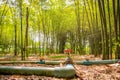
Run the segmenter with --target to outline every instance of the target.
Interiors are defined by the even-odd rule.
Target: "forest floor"
[[[115,63],[115,64],[97,65],[92,65],[88,66],[82,65],[75,65],[75,68],[76,66],[78,71],[76,71],[76,72],[78,76],[79,77],[76,77],[72,79],[66,79],[53,77],[41,76],[31,75],[27,76],[23,75],[2,75],[1,73],[0,78],[0,80],[120,80],[120,65],[119,63]],[[101,60],[101,58],[99,57],[95,57],[92,55],[85,55],[81,56],[75,55],[71,55],[73,60],[73,61],[78,60],[87,60],[85,59],[94,60]],[[31,66],[29,67],[34,66],[40,66],[51,67],[60,66],[58,65],[54,65],[56,66],[51,65],[47,65],[35,64],[4,64],[6,66]],[[59,55],[53,54],[55,55],[50,55],[49,57],[47,56],[43,57],[47,60],[65,60],[65,56],[63,54]],[[27,59],[30,60],[39,60],[39,57],[34,55],[32,56],[31,56]],[[0,61],[6,60],[4,58],[0,58]],[[3,64],[0,64],[0,66],[3,65]],[[17,58],[18,60],[20,59],[18,58]],[[12,60],[11,58],[10,60]]]

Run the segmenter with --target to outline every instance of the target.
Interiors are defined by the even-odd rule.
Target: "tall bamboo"
[[[28,7],[26,7],[26,30],[25,41],[26,41],[25,45],[26,57],[28,57],[28,32],[29,24],[28,17],[29,19],[29,14]]]

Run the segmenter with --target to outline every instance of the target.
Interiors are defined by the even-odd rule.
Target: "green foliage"
[[[106,21],[106,27],[107,31],[106,32],[109,37],[111,36],[112,40],[112,44],[114,44],[115,45],[111,47],[115,52],[116,46],[116,45],[120,45],[119,42],[120,41],[118,35],[118,41],[116,42],[114,27],[109,27],[111,22],[111,26],[114,26],[114,19],[113,10],[117,10],[117,5],[115,5],[115,9],[113,9],[113,5],[112,0],[105,0],[104,1],[104,5],[101,7],[102,11],[99,11],[99,0],[13,0],[13,2],[10,0],[7,4],[4,0],[4,3],[0,5],[0,49],[4,50],[9,48],[10,47],[14,48],[15,44],[14,42],[15,40],[15,24],[16,26],[16,40],[18,51],[20,51],[21,47],[25,48],[26,22],[26,7],[28,7],[28,11],[29,13],[28,18],[28,22],[29,26],[28,33],[29,33],[28,38],[29,48],[31,45],[34,50],[33,52],[31,48],[29,49],[30,53],[35,52],[42,54],[57,53],[61,50],[66,48],[70,48],[73,49],[74,53],[78,52],[83,54],[86,53],[90,53],[90,50],[93,54],[96,53],[103,53],[100,51],[102,47],[102,51],[103,50],[102,45],[106,43],[105,38],[107,40],[104,33],[105,33],[105,24],[104,24]],[[20,15],[21,10],[19,9],[22,9],[22,23],[23,28],[22,33],[23,36],[21,37]],[[41,46],[45,49],[43,51],[39,50]],[[20,4],[22,1],[22,8],[21,8]],[[22,42],[20,38],[23,38],[23,44]],[[108,40],[108,45],[110,44],[110,40]],[[109,1],[109,7],[107,6],[108,1]],[[101,14],[103,15],[103,12],[104,14],[104,18]],[[35,50],[34,47],[38,47]],[[104,13],[103,10],[104,8],[105,12]],[[67,42],[68,43],[70,44],[68,46]],[[109,19],[109,15],[110,13],[110,17]],[[107,10],[110,9],[109,11]]]

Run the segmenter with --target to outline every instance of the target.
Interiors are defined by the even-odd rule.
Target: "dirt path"
[[[24,76],[26,75],[0,75],[0,80],[120,80],[120,64],[116,63],[117,64],[97,65],[92,65],[88,66],[82,65],[75,65],[76,73],[77,76],[79,76],[72,79],[54,78],[56,77],[39,76],[35,75]],[[55,66],[51,65],[37,64],[4,64],[4,66],[23,66],[28,67],[26,66],[31,67],[39,66],[50,67],[54,67],[59,66],[61,65],[53,65]],[[83,56],[76,58],[78,56],[74,56],[76,57],[72,57],[79,60],[85,60],[86,58],[87,57],[87,59],[91,60],[95,60],[99,58],[96,58],[93,56]],[[35,60],[38,60],[37,56],[36,58],[34,57]],[[29,57],[30,61],[33,57]],[[2,65],[1,63],[0,66]]]

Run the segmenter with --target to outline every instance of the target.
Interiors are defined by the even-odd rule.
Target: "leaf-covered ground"
[[[82,65],[74,65],[76,70],[76,75],[78,76],[72,79],[67,79],[59,78],[51,77],[43,76],[31,75],[27,76],[23,75],[0,75],[0,80],[120,80],[120,64],[118,63],[113,64],[99,65],[92,65],[88,66]],[[32,66],[30,67],[35,66],[39,66],[52,67],[61,66],[59,65],[54,65],[56,66],[51,65],[47,65],[35,64],[5,64],[3,65],[9,66],[13,65],[14,66]],[[91,55],[92,56],[82,56],[78,58],[76,58],[77,56],[72,57],[79,60],[85,60],[86,58],[90,60],[94,60],[99,59],[101,58],[95,58],[95,57]],[[32,57],[29,58],[31,59],[37,60],[37,57],[36,59]],[[0,65],[2,65],[1,63]]]
[[[79,65],[75,65],[76,69],[76,73],[78,77],[71,79],[68,80],[120,80],[120,65],[118,64],[112,64],[110,65],[93,65],[89,66]],[[65,79],[52,77],[42,76],[31,75],[27,76],[23,75],[0,75],[0,80],[67,80]],[[24,64],[24,65],[22,64],[21,66],[39,66],[35,64],[34,65],[32,64]],[[13,64],[8,64],[11,65]],[[51,67],[50,64],[49,66]],[[15,65],[17,66],[17,64]],[[18,65],[19,66],[21,65]]]
[[[81,80],[120,80],[120,65],[118,64],[112,64],[110,65],[95,65],[87,66],[79,65],[75,65],[76,67],[76,73]]]

